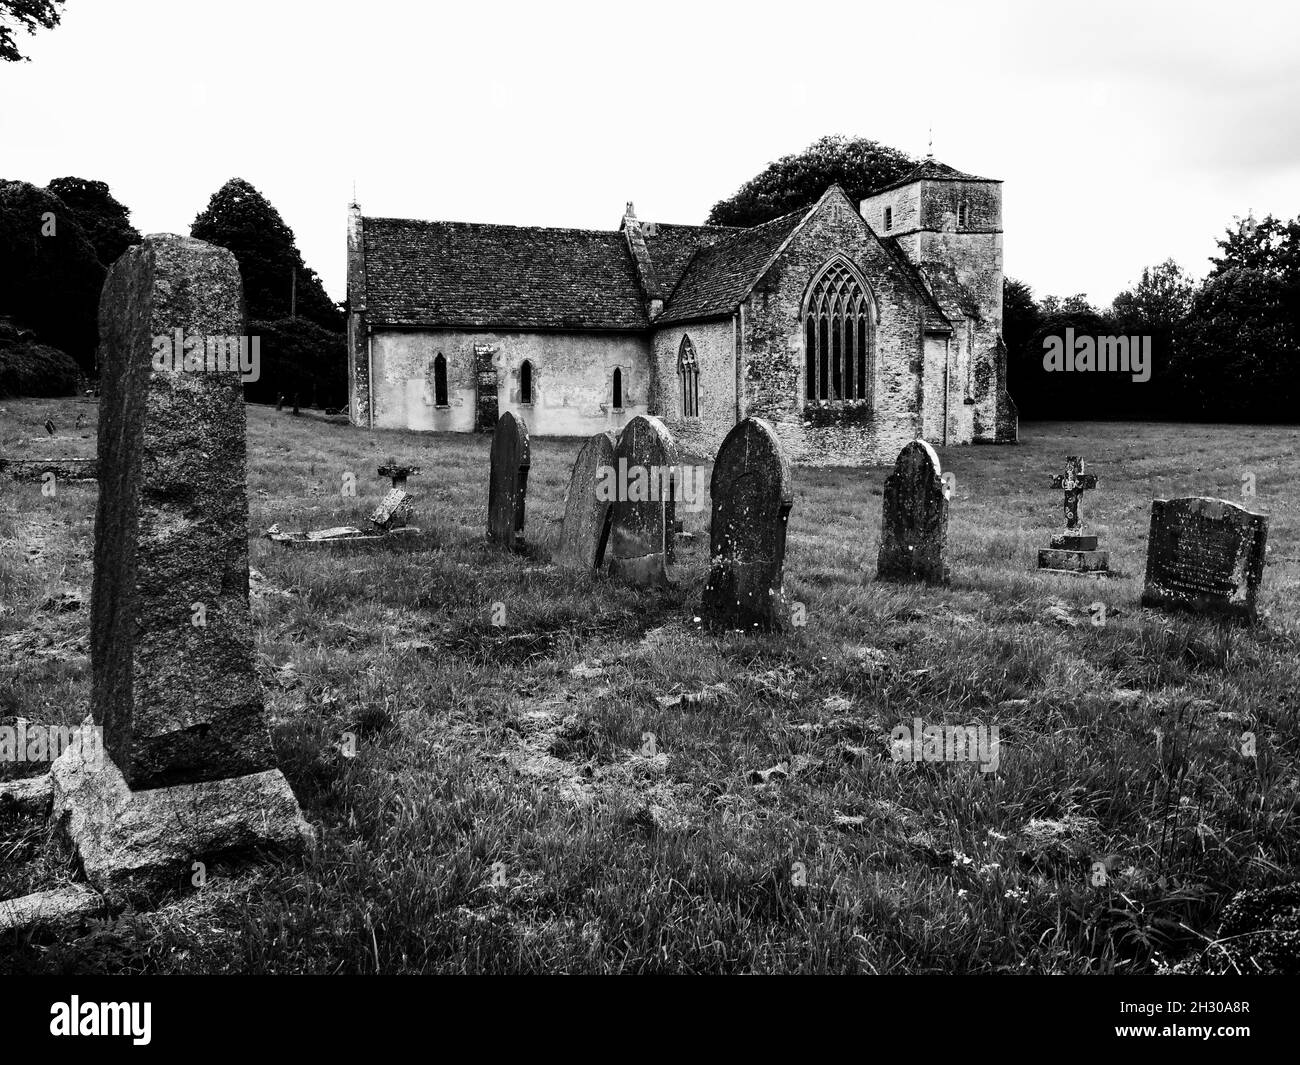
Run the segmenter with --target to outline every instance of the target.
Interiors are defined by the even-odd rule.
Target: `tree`
[[[61,14],[60,9],[65,0],[0,0],[0,61],[21,61],[26,59],[18,50],[14,35],[15,27],[6,23],[14,24],[33,35],[38,27],[51,29],[60,22]]]
[[[71,177],[53,179],[46,188],[62,200],[71,216],[86,235],[95,250],[100,262],[106,267],[111,266],[129,246],[141,242],[142,236],[130,223],[128,209],[113,197],[106,182]]]
[[[1192,415],[1213,420],[1296,421],[1300,402],[1300,218],[1285,223],[1269,215],[1262,223],[1248,218],[1218,242],[1223,255],[1212,259],[1214,268],[1192,300],[1189,312],[1174,330],[1170,371]]]
[[[190,235],[231,250],[239,261],[250,319],[277,320],[291,317],[291,305],[296,303],[296,313],[331,331],[343,329],[343,315],[329,299],[317,274],[305,266],[291,230],[276,209],[248,181],[233,177],[212,196],[207,207],[195,218]]]
[[[821,138],[802,152],[785,156],[745,183],[734,195],[715,204],[707,220],[709,224],[747,227],[757,225],[813,204],[831,184],[839,184],[855,204],[871,191],[899,179],[911,171],[917,163],[906,154],[868,139],[829,135]]]
[[[0,181],[0,313],[36,332],[40,342],[67,351],[87,373],[93,368],[98,336],[98,300],[106,272],[88,239],[63,201],[50,192],[20,181]]]
[[[1189,312],[1196,289],[1195,283],[1174,260],[1170,259],[1156,266],[1144,268],[1139,283],[1115,296],[1110,313],[1115,333],[1144,343],[1150,338],[1151,364],[1149,381],[1143,385],[1147,399],[1144,417],[1168,417],[1181,415],[1180,390],[1170,371],[1174,332]]]

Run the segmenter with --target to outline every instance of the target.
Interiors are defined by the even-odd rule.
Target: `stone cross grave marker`
[[[781,631],[785,612],[783,568],[789,512],[793,501],[790,463],[772,426],[763,419],[747,417],[729,431],[717,454],[711,477],[712,511],[710,541],[711,567],[700,610],[705,623],[709,628]]]
[[[877,572],[881,580],[919,580],[931,583],[946,583],[949,576],[945,560],[948,513],[948,499],[938,456],[927,442],[918,439],[909,443],[900,451],[893,472],[886,478],[882,503],[882,527]]]
[[[402,465],[391,461],[378,467],[377,475],[381,477],[388,476],[391,480],[392,489],[405,489],[407,478],[411,476],[420,475],[421,467]]]
[[[389,532],[406,528],[413,511],[413,497],[401,488],[394,487],[389,490],[370,516],[371,523],[380,531]]]
[[[1085,462],[1077,456],[1068,456],[1065,472],[1054,476],[1050,483],[1049,488],[1063,491],[1064,530],[1052,535],[1049,548],[1039,550],[1038,565],[1040,569],[1082,574],[1089,573],[1103,574],[1108,572],[1108,550],[1098,550],[1098,536],[1086,533],[1079,516],[1079,504],[1085,491],[1096,489],[1098,482],[1096,476],[1084,472]]]
[[[515,549],[521,548],[524,542],[525,504],[530,458],[529,436],[525,422],[507,411],[498,419],[491,446],[490,475],[488,509],[488,536],[491,541]]]
[[[615,468],[615,452],[617,439],[612,432],[601,432],[590,437],[580,451],[574,463],[566,496],[560,544],[555,561],[568,568],[598,571],[604,560],[612,518],[613,500],[597,489],[603,473],[607,477]]]
[[[192,862],[210,854],[300,848],[312,838],[292,792],[276,766],[255,667],[249,596],[244,398],[239,368],[171,369],[153,365],[152,338],[174,334],[227,337],[244,334],[242,287],[237,263],[230,251],[187,237],[154,234],[127,251],[109,270],[100,300],[100,354],[103,384],[98,443],[102,474],[95,531],[91,617],[92,719],[52,769],[55,815],[75,846],[89,879],[98,885],[188,873]]]
[[[671,559],[676,510],[672,499],[673,472],[678,462],[677,446],[670,432],[658,418],[639,414],[625,425],[617,442],[615,470],[617,486],[611,528],[611,575],[639,586],[666,586],[669,582],[667,568]]]
[[[1142,605],[1218,614],[1250,623],[1257,620],[1256,598],[1263,574],[1269,516],[1252,512],[1227,500],[1199,497],[1153,500]]]

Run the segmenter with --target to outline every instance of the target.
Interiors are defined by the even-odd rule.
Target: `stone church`
[[[795,462],[814,465],[883,464],[917,436],[937,445],[1016,441],[1018,415],[1006,388],[1006,350],[1001,335],[1003,264],[1000,180],[971,176],[928,158],[904,178],[854,203],[834,185],[814,205],[749,229],[640,222],[630,203],[616,231],[543,228],[367,217],[353,204],[348,229],[348,334],[351,417],[358,426],[470,432],[490,429],[504,410],[522,417],[533,435],[588,436],[647,412],[663,419],[688,456],[711,457],[731,426],[750,414],[771,420]]]

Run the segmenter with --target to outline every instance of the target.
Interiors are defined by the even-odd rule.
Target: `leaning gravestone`
[[[673,472],[678,461],[676,444],[667,428],[656,417],[637,415],[623,427],[615,452],[617,484],[611,528],[611,575],[639,586],[667,586],[668,582],[667,566],[671,559],[675,523],[671,484]]]
[[[498,420],[491,447],[488,513],[488,536],[491,541],[516,549],[523,546],[527,481],[530,464],[529,436],[525,422],[507,411]]]
[[[244,334],[240,267],[231,252],[191,238],[155,234],[127,251],[108,272],[100,302],[100,356],[103,386],[98,443],[101,477],[95,533],[91,620],[92,676],[91,721],[52,769],[55,815],[75,846],[89,880],[102,887],[188,872],[203,856],[301,848],[312,838],[293,794],[275,763],[255,664],[248,587],[245,410],[239,369],[161,368],[152,357],[152,339],[175,332],[212,338]]]
[[[1153,501],[1148,545],[1147,564],[1142,605],[1220,614],[1248,622],[1256,621],[1256,600],[1265,562],[1268,518],[1221,499],[1195,497]]]
[[[784,609],[783,566],[788,518],[793,501],[790,465],[773,427],[765,420],[746,417],[729,432],[718,451],[711,477],[712,515],[710,541],[711,569],[701,605],[702,618],[709,628],[779,630]]]
[[[894,472],[886,478],[883,495],[881,543],[878,555],[878,578],[888,580],[918,580],[930,583],[946,583],[949,577],[945,559],[948,513],[948,499],[937,454],[927,442],[918,439],[907,444],[897,458]]]
[[[584,444],[575,461],[566,495],[560,546],[555,560],[564,567],[598,571],[605,556],[612,516],[612,495],[604,489],[615,468],[616,437],[610,432],[602,432],[594,435]]]

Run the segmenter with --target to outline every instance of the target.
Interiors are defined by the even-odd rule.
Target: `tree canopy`
[[[231,178],[211,198],[206,208],[195,218],[190,235],[231,250],[240,264],[249,319],[276,320],[290,318],[296,284],[296,313],[329,330],[341,330],[343,322],[340,310],[330,301],[316,272],[305,266],[293,234],[279,213],[254,186],[241,178]]]
[[[39,28],[51,29],[60,22],[63,0],[0,0],[0,61],[23,61],[27,58],[21,55],[15,39],[15,29],[21,29],[32,35]]]
[[[46,188],[62,200],[71,216],[90,241],[100,262],[105,266],[111,266],[128,247],[141,241],[141,235],[129,222],[130,211],[114,197],[105,182],[74,177],[53,179]]]
[[[871,191],[905,176],[917,163],[904,153],[869,139],[829,135],[821,138],[801,152],[782,157],[745,183],[733,196],[715,203],[707,220],[709,224],[747,227],[757,225],[813,204],[831,184],[839,184],[855,204]]]

